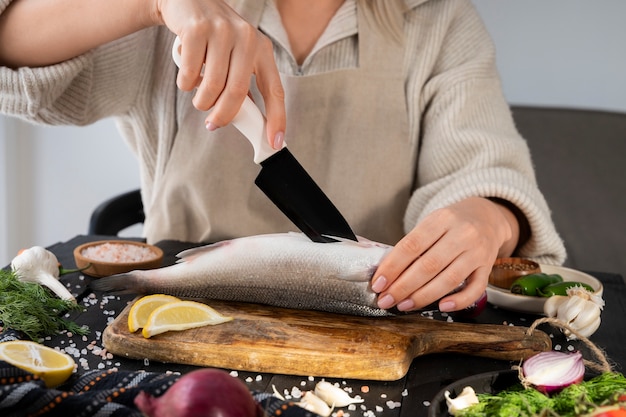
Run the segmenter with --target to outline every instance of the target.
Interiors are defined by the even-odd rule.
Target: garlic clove
[[[559,307],[557,314],[557,318],[562,321],[566,323],[570,323],[574,321],[578,315],[585,307],[588,301],[584,299],[577,296],[570,297],[566,302]]]
[[[318,397],[311,391],[307,391],[300,401],[296,404],[305,409],[313,412],[323,417],[327,417],[331,415],[332,410],[326,403],[325,401]]]
[[[584,309],[580,311],[576,318],[573,322],[577,328],[584,328],[590,326],[594,323],[596,319],[600,317],[601,312],[599,308],[593,303],[587,303]]]
[[[462,391],[456,398],[451,398],[449,390],[444,393],[444,394],[448,408],[448,412],[452,415],[456,415],[459,411],[464,409],[474,404],[480,403],[477,397],[473,388],[467,385]]]
[[[555,317],[557,314],[558,308],[565,302],[570,298],[566,296],[555,295],[550,297],[545,301],[544,306],[544,314],[549,317]]]
[[[594,321],[582,328],[578,329],[577,330],[580,335],[584,337],[588,337],[592,335],[599,327],[601,323],[601,319],[599,315]],[[576,339],[575,335],[572,335],[571,338]]]
[[[343,389],[326,381],[323,380],[317,383],[314,391],[315,395],[325,401],[329,406],[342,407],[356,403],[362,403],[364,400],[360,398],[353,398]]]

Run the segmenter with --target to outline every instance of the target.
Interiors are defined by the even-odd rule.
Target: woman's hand
[[[269,39],[240,16],[222,0],[199,1],[195,0],[156,0],[152,19],[158,24],[164,24],[181,38],[181,53],[182,63],[177,80],[178,87],[187,92],[197,88],[193,101],[194,107],[204,111],[214,108],[206,120],[207,129],[211,130],[228,125],[238,112],[245,97],[248,93],[251,76],[256,74],[256,80],[259,90],[264,97],[267,121],[267,134],[270,145],[278,149],[282,146],[286,122],[284,102],[284,92],[274,59],[272,45]]]
[[[383,260],[374,275],[372,289],[379,294],[378,307],[387,309],[396,306],[399,310],[408,311],[422,308],[438,300],[440,311],[457,311],[469,306],[477,300],[485,290],[491,268],[496,258],[510,255],[516,247],[519,236],[519,225],[515,216],[509,209],[486,198],[473,197],[434,212],[428,216],[401,240]],[[467,283],[461,290],[452,294],[463,282]]]

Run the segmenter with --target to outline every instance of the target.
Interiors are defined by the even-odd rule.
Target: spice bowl
[[[156,246],[140,242],[124,240],[104,240],[85,243],[75,248],[73,253],[77,268],[81,269],[84,274],[97,278],[127,272],[134,270],[159,268],[163,260],[163,251]]]
[[[522,258],[511,257],[509,258],[498,258],[494,263],[489,278],[489,284],[501,288],[508,290],[516,279],[526,275],[540,273],[541,269],[538,263],[528,259]]]

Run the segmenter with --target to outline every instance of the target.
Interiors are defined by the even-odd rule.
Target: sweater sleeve
[[[82,55],[61,63],[42,67],[22,67],[14,69],[0,66],[0,113],[21,118],[36,123],[56,125],[86,125],[106,117],[120,115],[127,111],[137,98],[139,93],[151,80],[148,62],[153,58],[154,48],[153,41],[156,28],[151,28],[131,35],[94,49]],[[0,0],[0,13],[6,9],[11,0]]]
[[[415,184],[416,188],[410,200],[404,219],[406,232],[412,229],[420,220],[433,211],[472,196],[490,197],[506,200],[518,208],[531,226],[529,240],[518,248],[516,256],[529,257],[545,263],[558,264],[565,260],[565,249],[552,221],[549,208],[537,185],[528,146],[516,130],[509,107],[503,95],[496,68],[494,47],[478,15],[469,2],[447,2],[456,5],[448,11],[447,29],[438,46],[440,52],[430,77],[421,93],[425,110],[422,118],[418,162]]]

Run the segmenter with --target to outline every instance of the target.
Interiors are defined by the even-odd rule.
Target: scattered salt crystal
[[[387,394],[384,393],[379,396],[384,399],[387,398]]]
[[[257,375],[255,379],[255,381],[259,382],[260,380],[261,382],[263,378],[262,375]]]
[[[147,366],[145,367],[149,366],[149,360],[148,358],[144,358],[144,366]]]
[[[560,344],[558,344],[554,346],[554,350],[560,351],[562,347]]]
[[[426,400],[424,402],[423,400],[423,405],[427,407],[429,407],[431,404],[431,402]]]
[[[251,377],[247,377],[245,381],[249,383],[253,381]]]
[[[97,366],[98,369],[103,369],[105,368],[105,364],[103,363],[99,363]]]
[[[377,405],[375,408],[375,409],[377,412],[381,412],[383,411],[383,407]]]
[[[401,394],[401,396],[405,397],[408,396],[408,390],[406,389],[404,389]]]
[[[238,376],[238,372],[235,370],[234,370],[230,372],[230,375],[234,377],[237,377]]]
[[[292,397],[297,399],[302,397],[302,392],[299,388],[295,387],[292,387],[291,394]]]
[[[568,345],[567,350],[571,352],[575,350],[575,347],[571,345]]]
[[[454,322],[453,318],[450,316],[448,316],[446,320],[446,322],[450,322],[448,323]]]
[[[389,400],[391,401],[387,401],[386,404],[389,409],[399,408],[401,405],[401,403],[400,402],[396,402]]]

